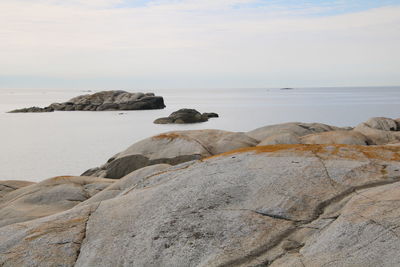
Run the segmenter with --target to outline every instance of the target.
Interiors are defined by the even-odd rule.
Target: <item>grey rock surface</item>
[[[394,120],[389,118],[381,117],[373,117],[375,118],[371,118],[364,123],[371,128],[386,131],[398,131],[400,128],[398,128],[398,123]]]
[[[302,136],[300,139],[302,144],[338,144],[359,145],[368,145],[373,143],[369,138],[362,134],[356,131],[331,131],[327,132],[319,133]]]
[[[179,124],[192,123],[196,123],[208,121],[209,118],[214,118],[218,117],[218,114],[214,113],[205,113],[201,114],[201,113],[194,109],[181,109],[172,113],[167,117],[159,118],[154,121],[155,124],[170,124],[174,123]]]
[[[0,266],[52,266],[57,264],[65,266],[294,266],[396,266],[400,262],[398,230],[400,226],[400,148],[393,146],[309,145],[275,145],[239,149],[197,161],[188,162],[153,173],[150,169],[143,176],[133,173],[121,180],[123,192],[95,203],[88,201],[70,209],[44,218],[0,227]]]
[[[270,137],[279,135],[284,134],[290,134],[293,136],[301,137],[302,136],[315,133],[327,132],[328,131],[344,130],[344,128],[341,128],[324,124],[318,123],[307,123],[295,122],[286,123],[266,126],[247,132],[247,135],[262,142],[264,140]]]
[[[30,185],[34,184],[34,182],[25,181],[13,180],[0,180],[0,204],[1,204],[3,197],[7,194],[20,188]]]
[[[109,186],[94,196],[77,205],[85,205],[95,203],[116,197],[116,196],[126,193],[124,192],[137,184],[141,181],[149,177],[160,173],[164,171],[172,165],[166,164],[157,164],[141,168],[128,174]]]
[[[89,169],[81,175],[85,175],[118,179],[133,171],[146,166],[163,163],[173,165],[214,155],[229,151],[238,148],[255,146],[258,142],[254,139],[249,137],[243,133],[238,133],[219,130],[194,130],[190,131],[177,131],[165,133],[145,139],[134,144],[125,150],[117,154],[101,167]]]
[[[361,133],[369,138],[373,144],[380,145],[396,142],[400,141],[400,132],[399,122],[395,120],[388,118],[378,117],[376,118],[372,118],[365,122],[358,125],[354,130]]]
[[[53,178],[37,183],[22,187],[6,194],[0,199],[0,227],[11,224],[30,220],[51,215],[69,209],[82,202],[90,198],[110,185],[114,180],[92,177],[68,177],[63,176]]]
[[[283,132],[283,133],[272,135],[267,137],[260,142],[257,146],[273,145],[282,144],[301,144],[302,142],[299,136],[296,134],[289,132]]]
[[[52,112],[55,110],[51,107],[47,107],[43,108],[37,107],[29,107],[27,108],[16,109],[8,112],[11,113],[39,113],[48,112]]]
[[[9,113],[32,112],[40,112],[63,111],[96,111],[119,110],[134,110],[157,109],[163,109],[165,106],[163,98],[159,96],[156,96],[152,93],[132,93],[120,90],[114,91],[103,91],[92,94],[88,94],[75,97],[64,103],[54,103],[44,108],[34,107],[14,110]]]
[[[105,165],[88,171],[95,175],[117,175],[119,180],[90,177],[58,177],[35,184],[18,181],[0,181],[0,266],[267,266],[398,266],[400,262],[400,150],[398,135],[398,120],[375,118],[352,130],[317,124],[287,124],[261,128],[250,133],[254,139],[245,134],[214,130],[179,131],[166,133],[142,140],[114,156]],[[261,139],[276,145],[257,145]],[[298,141],[306,144],[281,144]],[[337,143],[355,143],[360,145],[345,145]]]
[[[79,255],[82,242],[86,235],[86,225],[91,213],[94,211],[97,206],[86,205],[85,207],[70,210],[67,212],[63,212],[46,217],[27,222],[17,223],[0,228],[0,266],[6,267],[23,266],[35,267],[50,266],[74,266]]]
[[[301,248],[300,247],[291,253],[287,254],[276,261],[271,266],[378,266],[400,266],[400,259],[398,253],[395,251],[399,249],[399,237],[400,199],[399,195],[400,189],[400,182],[397,183],[375,187],[369,189],[357,190],[354,196],[347,200],[340,212],[335,215],[334,219],[324,219],[329,221],[327,224],[309,233],[310,237],[306,239]]]

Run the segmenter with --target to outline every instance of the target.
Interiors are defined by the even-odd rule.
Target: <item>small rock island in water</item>
[[[116,90],[112,91],[103,91],[92,94],[88,94],[75,97],[64,103],[54,103],[45,108],[35,107],[23,108],[10,111],[10,113],[27,113],[42,112],[65,111],[99,111],[122,110],[136,110],[157,109],[161,109],[165,108],[163,97],[154,95],[154,93],[132,93],[120,90]]]
[[[169,124],[173,123],[177,124],[194,123],[209,121],[207,120],[210,118],[220,117],[217,113],[205,113],[201,114],[201,113],[194,109],[181,109],[172,113],[167,117],[159,118],[154,121],[155,124]]]

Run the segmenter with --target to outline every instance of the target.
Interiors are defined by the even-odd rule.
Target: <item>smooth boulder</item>
[[[276,137],[283,134],[289,134],[293,136],[299,137],[310,134],[331,131],[342,130],[346,129],[319,123],[309,123],[293,122],[289,122],[291,123],[286,123],[266,126],[255,129],[246,133],[249,136],[262,142],[268,138],[275,136]],[[275,141],[275,144],[278,144],[280,142]]]
[[[329,131],[331,132],[326,132],[307,135],[300,138],[302,144],[338,144],[359,145],[368,145],[372,142],[364,135],[356,131]]]
[[[125,150],[119,153],[110,159],[102,166],[90,169],[83,173],[83,175],[112,178],[118,179],[131,172],[146,166],[163,163],[173,165],[214,155],[238,148],[255,146],[258,142],[254,139],[249,137],[243,133],[238,133],[219,130],[193,130],[191,131],[177,131],[165,133],[145,139],[134,144]]]
[[[364,123],[371,128],[372,128],[385,131],[398,131],[400,128],[398,128],[398,125],[396,121],[392,119],[383,117],[373,117],[375,118],[371,118]]]
[[[373,144],[377,145],[381,145],[400,141],[400,130],[399,132],[400,127],[398,125],[398,121],[388,118],[378,117],[376,118],[372,118],[365,122],[358,125],[354,130],[361,133],[369,138]]]

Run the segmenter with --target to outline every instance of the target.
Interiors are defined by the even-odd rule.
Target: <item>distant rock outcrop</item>
[[[161,109],[165,107],[164,101],[162,97],[156,96],[152,93],[132,93],[120,90],[116,91],[104,91],[92,94],[83,95],[73,98],[66,102],[62,103],[54,103],[47,107],[43,108],[36,107],[17,109],[9,112],[12,113],[41,112],[64,111],[96,111],[119,110],[136,110],[157,109]]]
[[[52,112],[55,110],[51,107],[47,107],[43,108],[37,107],[28,107],[30,108],[26,108],[16,109],[8,112],[11,113],[39,113],[48,112]]]
[[[154,123],[157,124],[169,124],[174,123],[178,124],[193,123],[203,122],[208,121],[209,118],[215,118],[220,116],[216,113],[205,113],[201,114],[201,113],[194,109],[181,109],[172,113],[167,117],[160,118],[155,120]]]

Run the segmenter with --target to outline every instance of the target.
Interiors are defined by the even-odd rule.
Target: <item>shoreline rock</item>
[[[136,110],[159,109],[165,108],[163,97],[154,95],[154,93],[131,93],[121,90],[116,91],[104,91],[92,94],[88,94],[75,97],[66,102],[60,103],[55,103],[43,108],[36,107],[17,109],[8,112],[10,113],[44,112],[63,111],[103,111],[126,110]]]
[[[201,113],[194,109],[188,109],[184,108],[186,109],[181,109],[172,113],[167,117],[159,118],[154,121],[155,124],[180,124],[195,123],[204,122],[208,121],[209,118],[216,118],[220,116],[216,113],[205,113],[201,114]]]
[[[361,132],[349,127],[339,127],[318,123],[307,123],[293,122],[261,127],[246,133],[239,133],[217,130],[201,130],[179,131],[168,132],[142,140],[132,145],[127,149],[110,158],[106,163],[99,167],[95,167],[86,171],[81,175],[86,176],[105,177],[114,179],[118,179],[135,170],[151,165],[163,163],[172,165],[176,165],[187,161],[196,160],[220,154],[238,148],[271,145],[294,144],[337,144],[360,145],[375,145],[392,144],[400,141],[400,131],[393,131],[394,127],[384,128],[389,131],[381,130],[379,133],[387,139],[387,143],[381,142],[375,143],[377,139],[375,130],[373,136]],[[371,118],[377,122],[386,121],[395,122],[395,120],[384,118]]]
[[[37,183],[18,181],[0,181],[0,266],[234,266],[397,266],[400,261],[400,159],[399,121],[386,118],[373,118],[355,128],[341,128],[323,124],[290,123],[263,127],[246,133],[239,133],[216,130],[175,131],[161,134],[140,141],[114,156],[104,165],[92,171],[93,177],[56,177]],[[269,141],[275,145],[261,145]]]
[[[24,211],[20,215],[25,217],[17,223],[7,222],[0,229],[0,265],[5,266],[51,266],[59,264],[66,266],[228,266],[254,266],[258,265],[283,266],[297,266],[297,262],[309,266],[329,265],[332,261],[337,266],[395,266],[400,260],[398,252],[400,245],[397,230],[400,226],[400,160],[400,147],[340,145],[301,145],[274,145],[259,147],[242,148],[201,160],[193,161],[170,167],[163,165],[144,171],[142,175],[138,171],[114,183],[110,180],[92,177],[91,184],[100,182],[99,193],[87,197],[75,195],[87,182],[88,177],[63,177],[61,182],[49,180],[50,187],[35,185],[39,189],[23,187],[12,192],[17,197],[9,197],[12,202],[6,207],[12,211],[14,202],[20,203],[14,209]],[[46,211],[46,202],[58,207],[62,202],[63,195],[66,199],[72,196],[79,197],[78,205],[72,205],[50,215],[28,217],[27,200],[37,209]],[[40,189],[51,194],[43,202]],[[73,187],[68,183],[69,179],[79,186]],[[52,203],[51,198],[56,196],[59,201]],[[72,191],[64,189],[66,183]],[[56,194],[61,191],[70,193]]]
[[[125,150],[113,156],[102,166],[93,168],[86,171],[81,175],[85,176],[106,177],[108,178],[118,179],[136,170],[147,166],[164,163],[165,164],[175,165],[189,161],[196,160],[226,152],[234,149],[255,146],[258,142],[245,134],[219,130],[191,130],[187,131],[180,131],[168,132],[145,139],[133,144]]]

